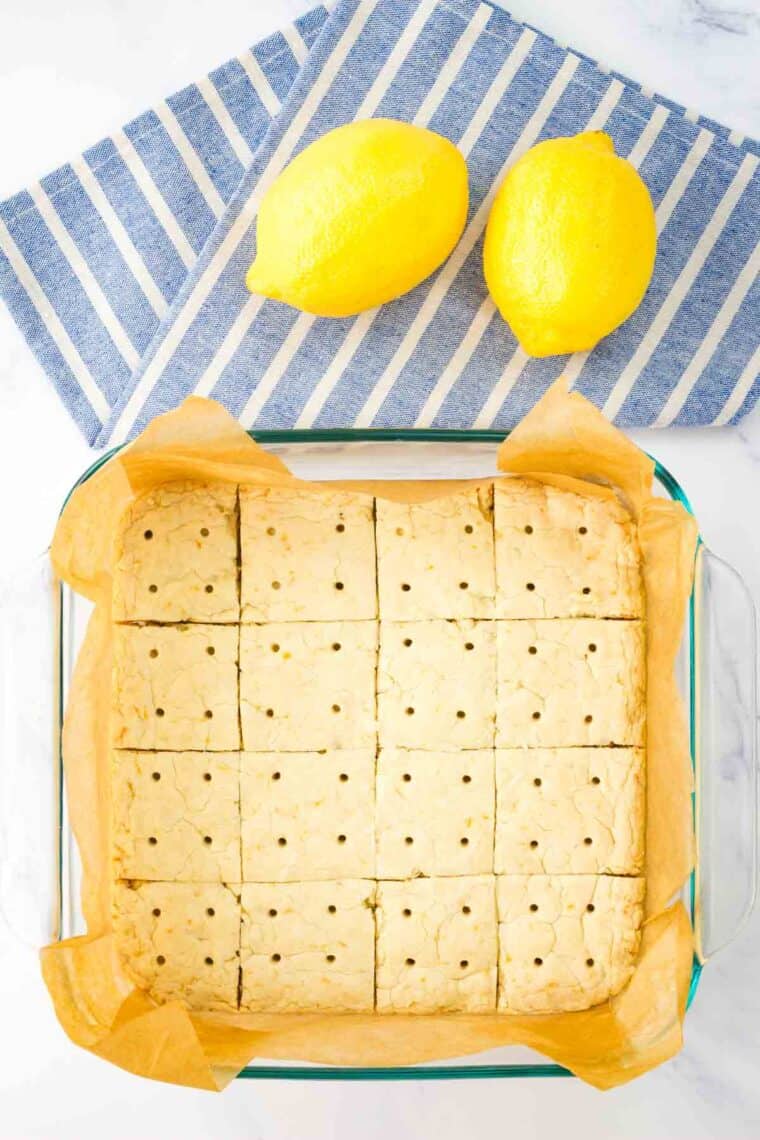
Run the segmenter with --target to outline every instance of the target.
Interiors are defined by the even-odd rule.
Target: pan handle
[[[757,648],[756,615],[752,597],[739,574],[702,544],[697,553],[693,599],[692,682],[696,698],[692,745],[696,776],[695,817],[697,856],[695,879],[695,923],[698,955],[703,962],[734,939],[752,912],[757,890],[758,787],[757,768]]]
[[[26,944],[41,945],[55,936],[59,925],[58,858],[60,835],[60,795],[58,753],[60,671],[59,652],[60,591],[46,555],[0,582],[0,915],[13,933]]]

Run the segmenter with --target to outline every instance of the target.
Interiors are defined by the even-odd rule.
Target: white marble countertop
[[[43,987],[35,951],[16,942],[0,922],[0,1140],[36,1137],[83,1140],[224,1137],[268,1140],[432,1137],[455,1140],[471,1136],[564,1137],[568,1140],[660,1140],[743,1140],[760,1135],[760,910],[737,942],[709,963],[686,1023],[686,1045],[678,1058],[627,1087],[601,1095],[575,1081],[507,1081],[389,1084],[238,1082],[221,1097],[142,1082],[73,1047],[60,1031]],[[0,199],[51,169],[169,92],[201,75],[310,6],[308,0],[227,0],[190,4],[185,0],[68,0],[5,0],[0,41]],[[512,0],[513,13],[644,83],[743,132],[760,135],[760,89],[756,80],[760,43],[759,0],[542,0]],[[22,568],[46,548],[62,498],[92,458],[4,310],[0,307],[0,485],[2,489],[3,571]],[[672,470],[690,495],[707,544],[737,567],[760,604],[760,527],[751,523],[760,491],[760,411],[734,429],[635,433],[635,438]],[[26,471],[30,445],[45,459]]]

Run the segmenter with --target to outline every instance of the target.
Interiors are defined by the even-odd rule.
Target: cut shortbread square
[[[155,752],[115,751],[112,764],[113,796],[113,850],[116,876],[122,878],[211,882],[237,882],[241,874],[240,840],[239,753]]]
[[[500,748],[627,745],[643,745],[645,732],[645,629],[639,622],[583,619],[544,621],[497,621],[497,712],[496,745]]]
[[[399,882],[378,882],[376,991],[378,1011],[418,1013],[452,1011],[483,1012],[495,1010],[497,970],[496,966],[497,946],[495,897],[495,879],[491,875],[450,878],[420,878]]]
[[[586,617],[633,618],[643,616],[643,592],[638,544],[633,519],[616,499],[586,496],[530,480],[510,479],[497,482],[495,492],[496,571],[497,575],[496,616],[503,618],[555,618]]]
[[[374,747],[376,739],[375,720],[375,678],[377,654],[377,622],[295,622],[242,626],[240,633],[240,710],[245,751],[304,751]]]
[[[620,991],[632,974],[639,947],[644,895],[644,879],[586,875],[552,876],[517,876],[498,876],[497,885],[499,920],[499,1009],[506,1012],[525,1013],[558,1012],[585,1009],[603,1002]]]
[[[241,608],[243,621],[352,620],[376,618],[377,611],[373,501],[369,496],[336,491],[312,495],[282,489],[242,487],[240,492],[241,530]]]
[[[377,499],[378,588],[381,618],[389,620],[488,618],[493,616],[495,584],[492,519],[493,488],[489,485],[421,503],[401,503]]]
[[[236,623],[239,618],[238,580],[237,489],[234,485],[184,483],[163,484],[138,497],[124,515],[117,538],[113,585],[113,615],[115,620],[171,622],[186,621]]]
[[[113,684],[112,741],[118,748],[231,751],[239,748],[238,709],[238,627],[192,624],[179,626],[115,626],[113,636]]]
[[[381,622],[378,679],[378,711],[379,739],[382,747],[397,746],[430,750],[479,749],[493,746],[495,703],[495,644],[493,623],[468,620],[454,621],[431,621],[421,622]]]
[[[636,748],[569,748],[565,749],[515,749],[496,752],[497,812],[495,856],[497,873],[532,873],[537,874],[598,873],[635,876],[643,871],[645,806],[644,751]]]
[[[372,1011],[374,1004],[374,949],[375,927],[373,913],[375,883],[351,879],[331,882],[245,884],[242,889],[243,913],[242,940],[242,989],[241,1008],[248,1011],[289,1012],[328,1010],[337,1012]]]
[[[234,1010],[238,1009],[238,989],[241,910],[238,887],[205,883],[148,882],[136,884],[118,882],[114,885],[113,906],[113,925],[116,948],[127,972],[159,1002],[180,1000],[191,1009]]]
[[[476,875],[493,872],[494,811],[494,757],[492,751],[429,752],[383,749],[378,757],[377,780],[377,875],[383,879],[405,879],[420,875],[437,876]]]
[[[375,877],[375,750],[326,753],[245,753],[241,759],[242,854],[244,880],[264,882],[339,879]]]

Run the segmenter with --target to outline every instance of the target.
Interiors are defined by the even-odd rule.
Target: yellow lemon
[[[312,143],[287,166],[263,196],[258,215],[256,257],[246,276],[247,289],[317,315],[333,317],[352,315],[398,297],[424,280],[448,257],[462,231],[467,216],[468,193],[466,164],[453,143],[428,130],[395,120],[372,119],[339,126]]]
[[[615,155],[613,142],[604,132],[592,132],[544,141],[529,150],[510,170],[499,189],[489,217],[484,248],[484,273],[491,296],[526,353],[538,357],[591,349],[636,310],[652,276],[656,250],[655,213],[645,184],[629,162]]]

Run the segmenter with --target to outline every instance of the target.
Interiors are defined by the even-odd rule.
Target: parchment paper
[[[254,1057],[358,1066],[402,1065],[460,1056],[510,1044],[531,1046],[599,1088],[614,1087],[656,1066],[679,1050],[693,954],[691,923],[680,901],[669,905],[692,866],[691,778],[686,721],[673,673],[692,577],[697,525],[679,504],[652,496],[653,463],[580,396],[558,381],[498,450],[498,468],[600,496],[619,491],[637,523],[644,561],[648,624],[647,914],[639,960],[631,982],[617,998],[588,1011],[556,1015],[196,1014],[176,1003],[157,1005],[127,978],[114,951],[110,914],[110,848],[109,727],[111,652],[110,607],[113,537],[121,514],[136,495],[152,485],[183,478],[291,486],[301,494],[321,494],[320,485],[297,481],[280,461],[260,449],[218,404],[195,398],[152,422],[142,435],[74,492],[59,521],[51,549],[57,575],[96,604],[73,677],[64,728],[63,748],[70,816],[83,864],[82,905],[89,933],[42,949],[42,970],[60,1022],[74,1042],[132,1072],[169,1082],[219,1091]],[[463,483],[351,483],[380,496],[409,501],[436,498]]]

